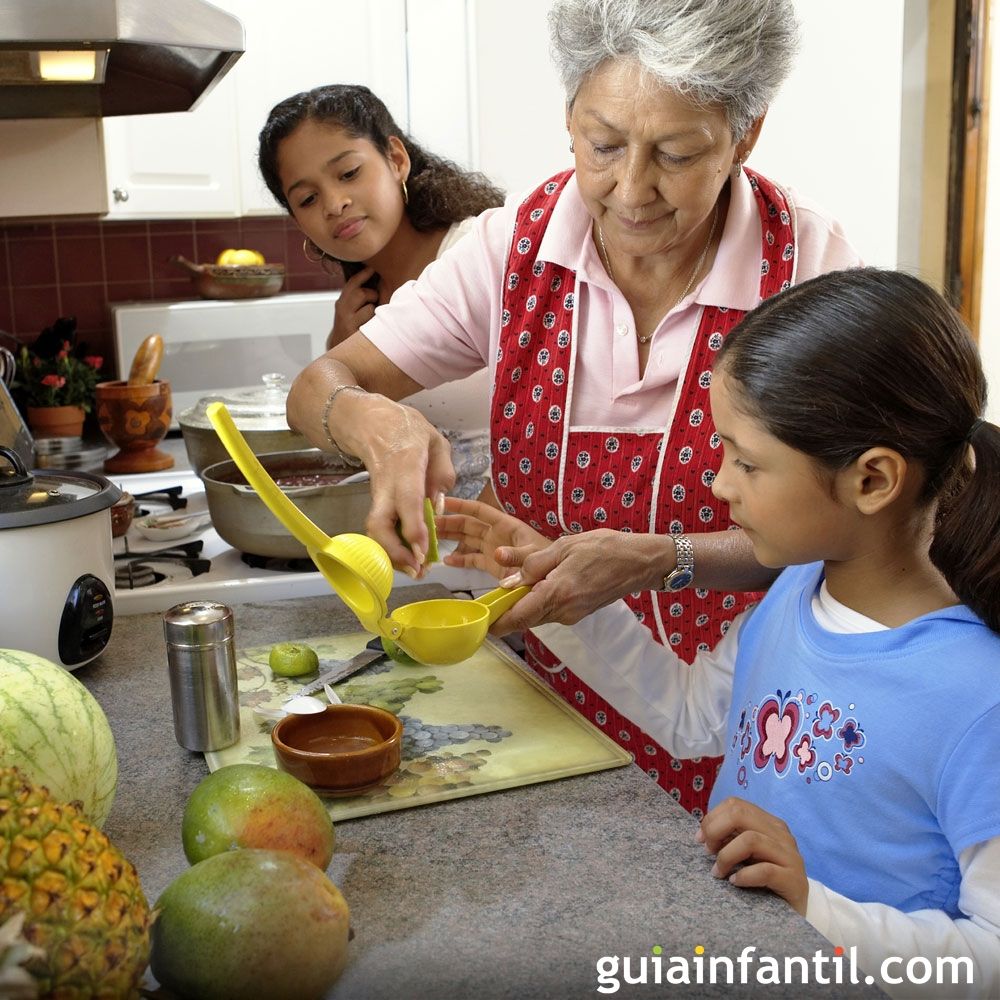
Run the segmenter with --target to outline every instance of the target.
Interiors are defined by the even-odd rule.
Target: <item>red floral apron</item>
[[[569,431],[575,352],[573,330],[576,272],[535,257],[555,205],[572,171],[553,177],[529,196],[519,207],[506,271],[501,330],[491,408],[492,481],[503,508],[551,538],[596,528],[675,534],[722,530],[730,526],[725,506],[712,496],[711,487],[722,454],[708,407],[712,361],[727,332],[744,316],[741,310],[705,306],[679,388],[673,420],[666,434],[608,430]],[[582,682],[531,634],[526,635],[526,660],[562,697],[634,755],[636,762],[690,812],[703,814],[720,758],[678,761]],[[678,593],[636,592],[624,598],[639,621],[689,663],[699,650],[712,648],[755,595],[687,589]],[[762,221],[761,299],[790,286],[796,253],[788,203],[776,185],[748,171]]]

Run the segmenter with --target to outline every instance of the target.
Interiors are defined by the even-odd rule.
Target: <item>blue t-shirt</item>
[[[711,806],[731,795],[747,799],[786,822],[796,839],[808,876],[855,901],[884,903],[906,912],[933,907],[956,917],[961,876],[956,857],[964,849],[1000,834],[1000,639],[965,605],[942,609],[893,629],[861,634],[835,634],[820,628],[811,612],[811,600],[822,580],[822,564],[786,568],[740,631],[725,759],[712,793]]]

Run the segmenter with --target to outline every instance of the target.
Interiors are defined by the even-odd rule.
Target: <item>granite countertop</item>
[[[699,944],[706,955],[736,957],[744,947],[755,946],[757,956],[831,956],[833,947],[781,900],[767,893],[739,890],[710,876],[711,860],[695,840],[696,822],[635,765],[608,771],[337,823],[337,850],[328,872],[350,903],[354,933],[348,966],[329,996],[349,998],[553,998],[593,996],[598,985],[596,963],[604,956],[630,956],[634,975],[640,959],[660,945],[664,969],[673,955],[691,960]],[[161,618],[157,613],[118,618],[109,647],[97,660],[76,672],[106,710],[120,754],[118,793],[105,831],[137,867],[150,903],[186,866],[179,827],[186,798],[209,770],[202,756],[180,748],[174,737]],[[238,647],[358,629],[355,619],[334,596],[234,605]],[[823,986],[825,998],[883,995],[871,986]],[[682,986],[690,997],[715,997],[741,991],[736,986]],[[409,587],[399,602],[445,595],[438,584]],[[803,985],[743,987],[778,997],[802,997]]]

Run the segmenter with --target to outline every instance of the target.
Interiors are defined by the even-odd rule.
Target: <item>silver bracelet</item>
[[[339,393],[344,390],[353,389],[362,392],[367,392],[361,386],[354,384],[342,384],[333,390],[326,400],[322,414],[322,425],[329,443],[348,465],[355,467],[363,467],[363,462],[360,458],[348,454],[335,440],[330,430],[328,421],[331,408]]]

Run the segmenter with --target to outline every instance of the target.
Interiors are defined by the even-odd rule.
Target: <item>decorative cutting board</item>
[[[489,639],[473,657],[456,665],[431,667],[381,660],[334,688],[343,702],[373,704],[396,713],[404,723],[401,767],[381,785],[354,797],[324,799],[334,821],[488,792],[621,766],[633,758],[565,703],[517,659],[504,644]],[[256,706],[276,707],[310,679],[274,678],[267,664],[270,645],[238,652],[237,665],[241,710],[241,739],[236,745],[205,755],[211,771],[228,764],[249,762],[276,766],[270,738],[270,725],[258,722],[251,713]],[[305,639],[323,659],[345,659],[362,650],[372,634],[360,633]]]

